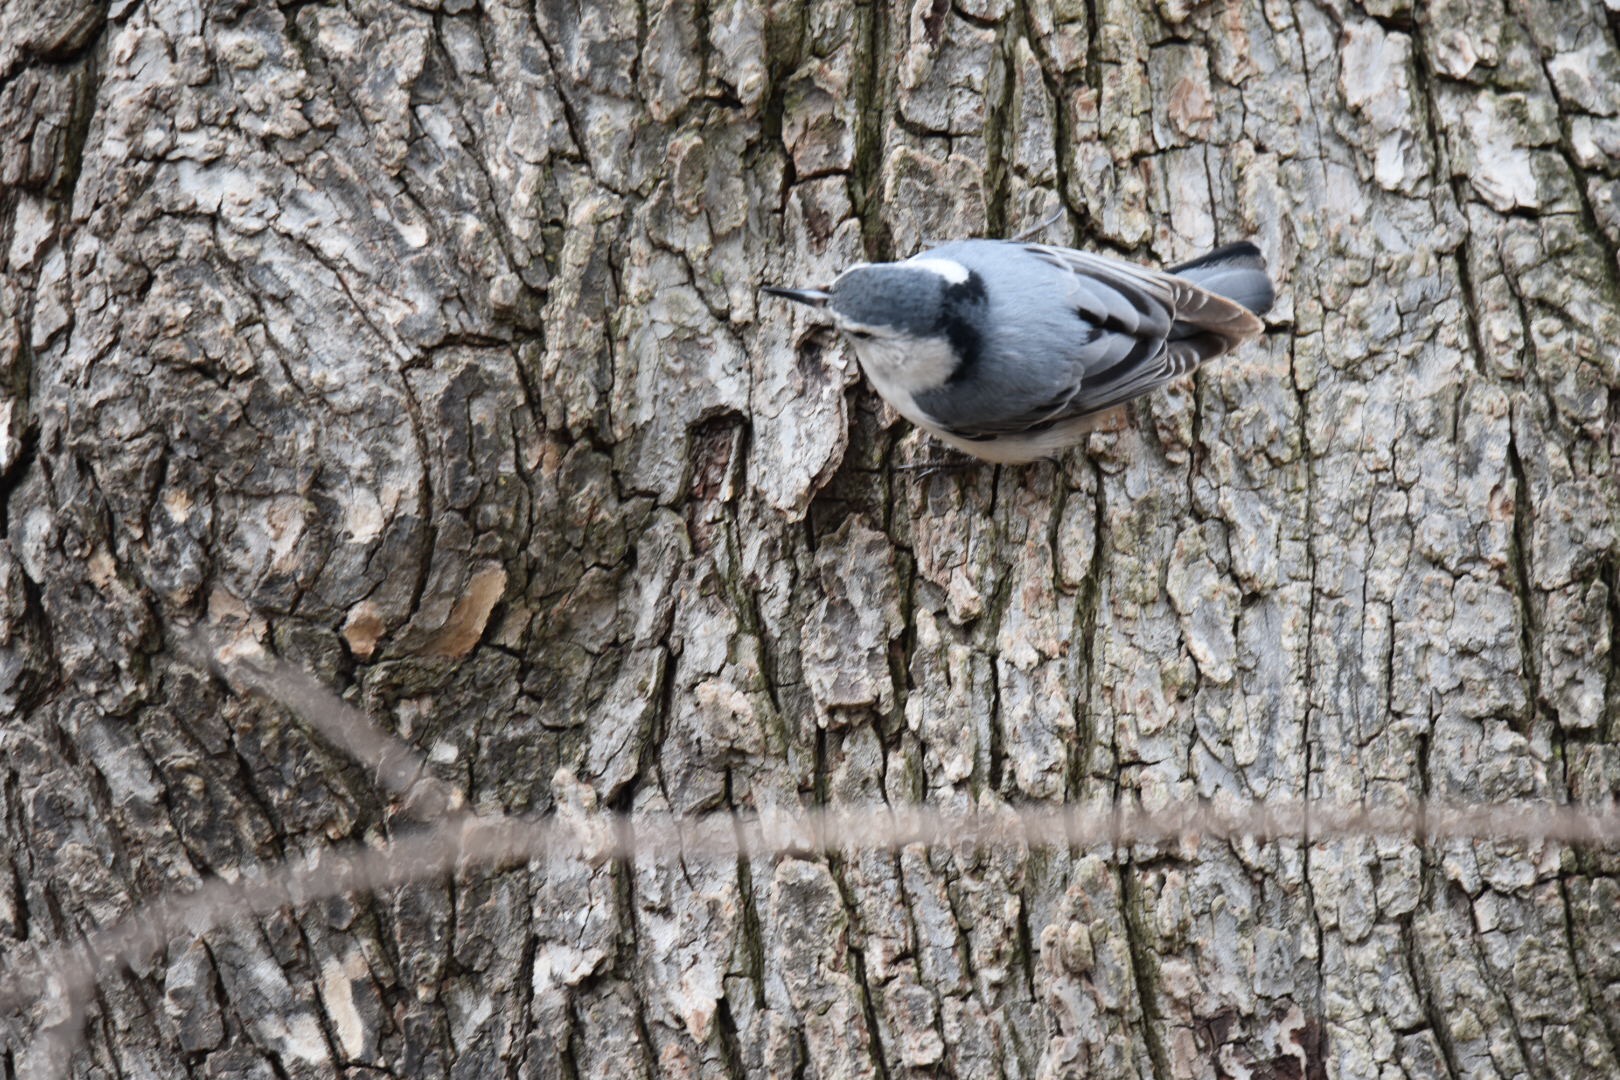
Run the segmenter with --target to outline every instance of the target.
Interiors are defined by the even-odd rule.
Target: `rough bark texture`
[[[944,806],[1302,796],[1602,801],[1620,786],[1620,481],[1620,16],[1602,0],[1242,0],[920,0],[915,5],[725,0],[258,3],[246,0],[5,0],[0,15],[0,951],[16,964],[168,890],[401,827],[373,778],[276,706],[238,696],[178,656],[175,628],[198,623],[263,641],[400,732],[482,808],[678,810],[922,799]],[[1620,859],[1551,845],[1337,841],[1090,852],[913,850],[858,858],[535,866],[337,902],[174,942],[150,967],[107,971],[72,1072],[93,1077],[1561,1077],[1620,1074]],[[828,332],[754,292],[765,281],[818,283],[853,259],[908,254],[929,239],[1012,232],[1063,206],[1075,242],[1161,261],[1253,236],[1269,255],[1282,295],[1265,340],[1133,410],[1133,423],[1050,465],[914,480],[892,466],[931,451],[879,405]],[[0,1020],[0,1078],[43,1075],[45,1006]]]

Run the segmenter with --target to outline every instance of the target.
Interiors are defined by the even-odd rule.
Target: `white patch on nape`
[[[945,258],[917,256],[905,261],[901,265],[930,271],[940,276],[953,285],[965,284],[969,279],[971,273],[965,266],[953,260]]]

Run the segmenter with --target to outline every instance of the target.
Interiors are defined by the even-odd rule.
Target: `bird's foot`
[[[1049,227],[1054,224],[1066,214],[1067,210],[1066,206],[1061,206],[1046,218],[1011,237],[1013,243],[1022,243],[1029,240],[1043,232]]]
[[[936,475],[963,471],[977,467],[982,464],[978,459],[954,449],[947,449],[944,454],[927,461],[902,464],[894,466],[895,471],[911,473],[920,481]]]

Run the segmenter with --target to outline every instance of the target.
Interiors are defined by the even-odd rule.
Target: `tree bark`
[[[483,812],[591,806],[677,812],[924,800],[943,809],[1290,798],[1608,801],[1620,787],[1620,13],[1606,0],[1241,2],[726,0],[259,3],[247,0],[0,1],[0,954],[13,969],[164,894],[404,828],[376,778],[279,706],[231,691],[177,647],[186,626],[265,644],[411,742]],[[149,965],[107,968],[69,1070],[76,1077],[1558,1077],[1620,1075],[1620,859],[1566,845],[1321,837],[1317,843],[1189,843],[1104,850],[912,848],[844,857],[532,864],[320,904],[173,940]],[[906,256],[931,239],[1013,233],[1061,209],[1050,238],[1164,263],[1253,237],[1268,256],[1281,294],[1265,339],[1149,401],[1058,463],[919,479],[893,468],[932,451],[876,399],[825,327],[756,293],[762,283],[822,284],[853,260]],[[0,1078],[47,1076],[55,1015],[49,1001],[0,1020]]]

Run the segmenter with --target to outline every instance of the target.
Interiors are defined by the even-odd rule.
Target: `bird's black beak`
[[[769,286],[763,286],[760,291],[768,294],[785,298],[795,302],[819,308],[825,306],[831,298],[831,294],[825,290],[813,289],[792,289]]]

